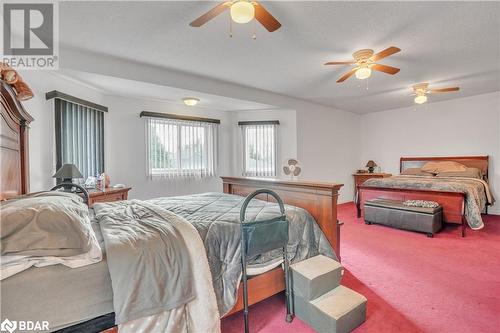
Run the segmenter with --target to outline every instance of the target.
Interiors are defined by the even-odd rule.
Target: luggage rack
[[[243,291],[244,317],[245,333],[249,333],[248,312],[248,296],[247,259],[259,254],[262,254],[280,248],[283,250],[283,263],[285,275],[285,284],[286,306],[287,309],[286,320],[289,324],[293,319],[293,315],[291,311],[289,285],[289,263],[287,251],[289,223],[286,217],[283,201],[278,194],[271,190],[265,189],[260,189],[255,191],[246,197],[243,203],[240,211],[241,231],[241,257],[242,269]],[[280,216],[265,220],[246,222],[246,210],[251,200],[260,194],[268,194],[275,198],[280,208]]]

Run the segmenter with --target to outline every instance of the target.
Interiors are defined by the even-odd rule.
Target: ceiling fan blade
[[[385,73],[393,75],[399,72],[400,70],[401,69],[385,65],[377,64],[373,64],[370,68],[374,70],[380,71]]]
[[[201,26],[210,20],[214,18],[229,8],[229,7],[226,2],[222,2],[222,3],[213,8],[190,23],[189,25],[193,27],[199,27]]]
[[[392,46],[370,57],[371,60],[375,62],[379,60],[384,58],[401,51],[402,50],[396,47]]]
[[[430,92],[435,93],[440,93],[449,92],[458,91],[459,89],[459,87],[450,87],[448,88],[431,89],[430,88]]]
[[[328,62],[323,65],[338,65],[353,64],[356,62],[354,61],[330,61],[332,62]]]
[[[275,19],[262,5],[262,4],[256,2],[254,6],[255,8],[255,18],[270,32],[272,32],[280,28],[281,26],[280,22]]]
[[[343,75],[338,81],[337,79],[337,83],[341,83],[343,82],[350,77],[355,73],[356,69],[352,69],[352,70]]]

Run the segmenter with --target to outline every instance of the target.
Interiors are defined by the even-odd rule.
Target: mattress
[[[3,280],[0,285],[1,291],[1,307],[2,317],[10,320],[39,321],[48,321],[50,330],[52,331],[113,312],[113,303],[111,281],[107,266],[105,254],[102,261],[98,263],[78,268],[69,268],[62,265],[57,265],[38,268],[32,267],[22,272]],[[93,227],[102,246],[102,237],[97,224],[93,222]]]

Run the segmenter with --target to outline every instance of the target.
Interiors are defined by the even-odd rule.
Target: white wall
[[[445,156],[490,155],[490,184],[496,198],[500,198],[500,92],[486,94],[427,104],[421,106],[390,110],[368,114],[361,117],[361,127],[359,132],[362,138],[359,165],[370,159],[375,160],[382,170],[394,174],[399,173],[399,157],[404,156]],[[498,204],[490,210],[500,214],[500,205]]]
[[[233,125],[232,130],[233,140],[234,144],[233,147],[232,170],[234,175],[241,175],[243,168],[243,146],[241,130],[236,124],[240,121],[252,121],[279,120],[280,124],[278,127],[277,138],[278,145],[277,156],[278,177],[285,177],[282,170],[282,167],[288,158],[297,158],[297,135],[296,112],[293,110],[251,110],[246,111],[236,111],[230,113]]]
[[[84,99],[91,101],[98,104],[102,104],[103,95],[94,89],[85,86],[63,77],[55,75],[48,71],[20,71],[21,75],[34,92],[35,97],[23,103],[26,109],[35,119],[30,126],[29,135],[30,191],[32,192],[50,189],[55,183],[52,177],[55,171],[55,152],[54,105],[53,100],[47,101],[44,96],[48,91],[57,90]]]
[[[349,112],[339,111],[326,112],[322,110],[306,109],[297,112],[297,142],[298,157],[304,167],[303,178],[340,183],[344,184],[340,192],[339,203],[352,201],[354,194],[354,187],[352,173],[359,168],[359,155],[360,143],[359,128],[360,116]]]

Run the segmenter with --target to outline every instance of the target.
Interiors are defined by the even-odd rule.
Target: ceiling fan
[[[334,61],[325,63],[325,65],[354,65],[355,67],[341,77],[337,82],[338,83],[343,82],[354,74],[359,79],[366,79],[370,77],[373,69],[382,72],[393,75],[399,72],[401,69],[376,63],[378,61],[391,55],[401,51],[399,48],[392,46],[376,54],[375,55],[373,49],[364,49],[354,52],[353,55],[354,60],[348,61]]]
[[[200,27],[229,8],[231,20],[237,23],[244,24],[249,22],[254,18],[262,24],[269,32],[273,32],[281,27],[281,23],[267,11],[262,4],[256,1],[240,0],[236,0],[232,1],[226,1],[221,3],[190,23],[190,26],[195,27]]]
[[[418,104],[422,104],[426,102],[428,98],[427,99],[427,94],[432,93],[439,93],[454,92],[459,90],[459,87],[437,88],[439,89],[429,89],[429,83],[419,83],[412,86],[414,92],[413,95],[416,95],[414,102]]]

